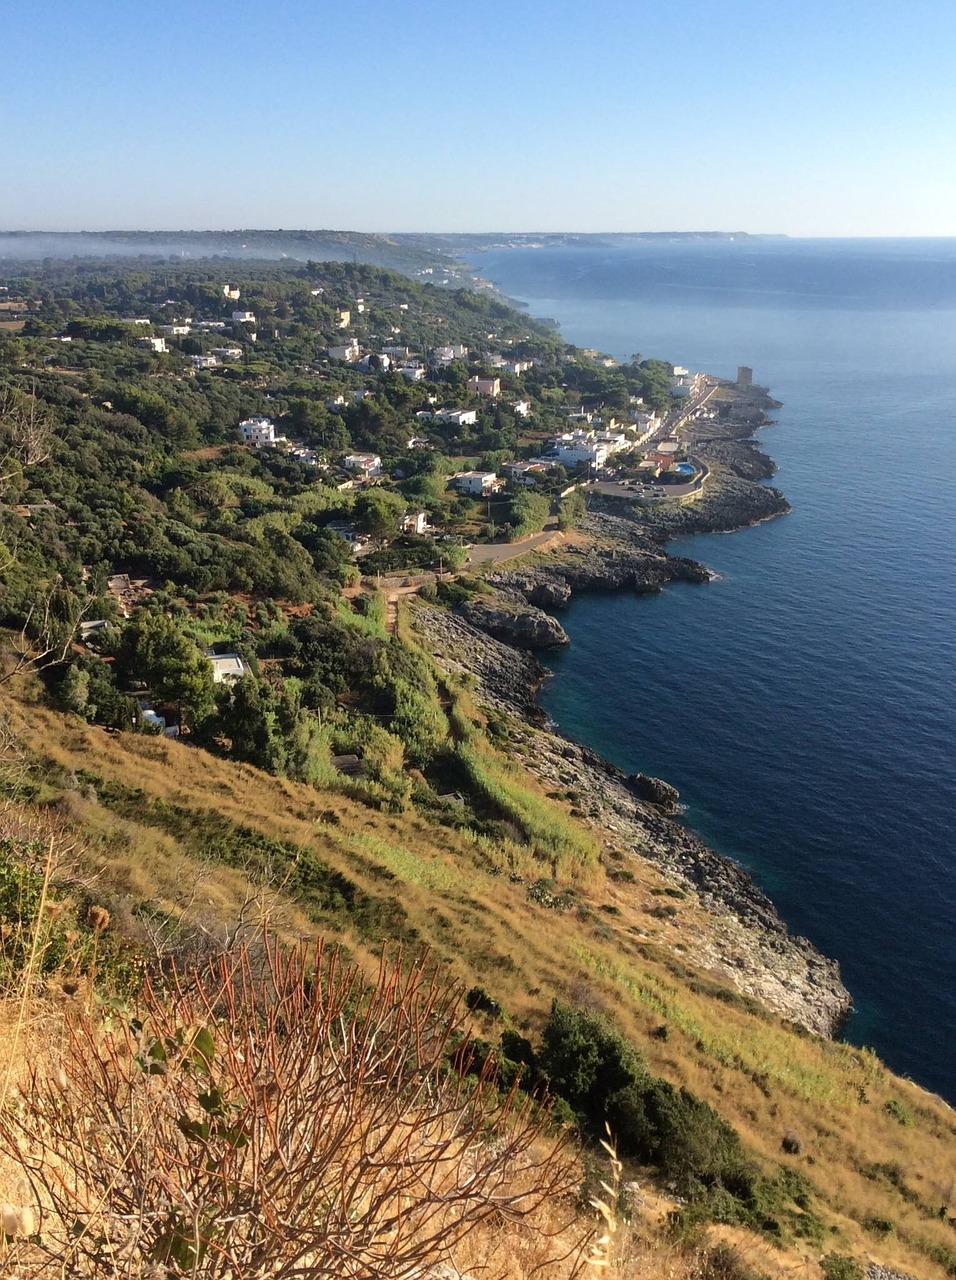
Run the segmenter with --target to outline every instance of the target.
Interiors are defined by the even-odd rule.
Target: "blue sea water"
[[[846,1038],[872,1046],[893,1068],[956,1100],[956,273],[955,241],[747,241],[496,250],[473,258],[477,269],[536,315],[556,318],[566,339],[625,358],[637,351],[729,377],[744,363],[784,406],[760,439],[780,467],[775,480],[793,504],[792,515],[735,534],[681,539],[670,550],[701,560],[721,575],[707,586],[674,586],[657,596],[578,597],[562,619],[573,645],[550,662],[555,675],[541,695],[544,707],[568,735],[588,743],[625,768],[663,776],[681,789],[687,823],[715,847],[748,866],[792,927],[839,960],[855,1003]]]

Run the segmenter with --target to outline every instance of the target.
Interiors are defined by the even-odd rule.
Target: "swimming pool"
[[[688,476],[692,476],[696,474],[696,469],[693,464],[686,462],[682,462],[674,465],[673,470],[682,475]]]

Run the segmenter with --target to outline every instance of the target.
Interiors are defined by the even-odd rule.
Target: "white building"
[[[156,353],[167,353],[167,345],[164,337],[142,337],[137,340],[137,346],[151,350]]]
[[[451,484],[460,491],[473,496],[486,496],[494,491],[497,484],[497,475],[493,472],[483,472],[474,470],[460,473],[452,477]]]
[[[383,353],[397,360],[407,361],[412,354],[412,349],[406,346],[390,345],[382,348]]]
[[[428,527],[428,518],[426,512],[419,511],[408,513],[403,517],[402,524],[402,530],[404,534],[416,535],[420,536],[424,535]]]
[[[511,406],[515,414],[522,418],[526,418],[531,413],[531,402],[524,400],[519,400]]]
[[[368,536],[358,532],[356,525],[350,521],[333,521],[322,527],[346,541],[354,556],[368,546],[369,542]]]
[[[247,310],[234,310],[231,314],[231,319],[234,324],[240,324],[244,323],[255,324],[256,320],[255,313]]]
[[[345,455],[343,465],[347,470],[359,472],[369,475],[375,474],[381,471],[381,456],[367,453]]]
[[[226,299],[233,301],[238,301],[240,296],[240,289],[238,286],[230,284],[225,284],[223,287],[223,294]]]
[[[193,367],[198,370],[215,368],[219,367],[220,361],[215,355],[209,354],[202,354],[198,355],[193,355],[188,358]]]
[[[257,448],[266,447],[274,447],[276,443],[275,425],[270,419],[260,416],[256,416],[240,422],[239,429],[245,443]]]
[[[210,662],[212,667],[213,682],[217,684],[234,682],[242,678],[247,673],[248,669],[242,659],[235,653],[217,654],[211,649],[207,649],[205,655]]]
[[[543,462],[535,461],[517,461],[504,464],[502,470],[507,479],[515,483],[527,486],[533,486],[546,471],[546,466]]]
[[[424,380],[426,375],[424,369],[418,366],[400,366],[397,371],[406,381],[413,382],[419,382]]]
[[[367,371],[372,367],[373,359],[376,363],[376,367],[382,372],[387,372],[391,366],[391,360],[389,356],[385,354],[378,354],[370,353],[363,357],[359,362],[359,367]]]
[[[433,415],[435,420],[458,426],[475,425],[477,421],[477,411],[473,409],[439,409]]]
[[[605,444],[594,441],[585,440],[572,442],[557,441],[554,448],[555,460],[563,466],[575,466],[585,464],[601,467],[606,463],[608,456],[608,450]]]
[[[437,365],[444,366],[457,359],[466,359],[470,350],[462,344],[453,344],[435,348],[431,354],[432,362]]]
[[[161,332],[170,336],[185,336],[189,335],[191,326],[188,323],[180,322],[159,326]]]
[[[328,354],[331,359],[338,360],[350,363],[355,363],[360,359],[361,353],[360,348],[357,341],[354,339],[347,344],[339,345],[332,345],[327,348]]]
[[[336,311],[335,326],[339,329],[344,329],[350,326],[351,318],[351,312],[347,309],[340,309]]]
[[[241,347],[235,346],[227,346],[213,349],[213,354],[222,360],[241,360],[243,352]]]
[[[691,372],[683,366],[675,366],[671,380],[671,393],[677,396],[687,397],[695,393],[698,387],[699,374]]]

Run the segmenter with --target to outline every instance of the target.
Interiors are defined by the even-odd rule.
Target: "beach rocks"
[[[628,784],[637,797],[653,805],[666,814],[673,814],[678,811],[679,792],[676,788],[659,778],[639,773],[628,778]]]
[[[525,608],[512,607],[505,601],[490,603],[484,600],[475,599],[465,602],[461,607],[461,614],[469,623],[494,637],[518,648],[531,651],[541,650],[568,645],[569,638],[559,623],[540,609],[533,606]]]

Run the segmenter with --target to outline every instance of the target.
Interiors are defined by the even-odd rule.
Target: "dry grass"
[[[268,914],[288,938],[336,934],[371,973],[377,940],[345,914],[312,918],[281,890],[267,897],[249,881],[249,869],[197,857],[181,840],[138,817],[133,804],[119,814],[65,780],[79,770],[143,793],[144,804],[160,802],[200,814],[212,809],[225,820],[306,851],[378,902],[400,905],[405,929],[430,948],[437,968],[451,981],[484,986],[507,1009],[516,1027],[533,1031],[545,1018],[553,994],[610,1014],[644,1053],[652,1070],[712,1103],[763,1160],[797,1167],[814,1185],[816,1206],[838,1230],[827,1248],[878,1259],[920,1276],[943,1276],[918,1246],[956,1244],[954,1229],[933,1215],[941,1204],[953,1204],[956,1163],[956,1117],[947,1105],[888,1072],[871,1054],[794,1032],[771,1015],[757,1016],[721,984],[696,972],[677,948],[709,925],[705,916],[681,902],[676,924],[649,918],[650,891],[663,883],[653,868],[636,866],[637,883],[580,883],[572,910],[554,914],[528,900],[527,887],[491,873],[490,855],[470,833],[436,826],[413,813],[390,816],[335,791],[317,791],[162,740],[105,734],[33,704],[4,698],[24,742],[47,770],[39,800],[58,806],[86,837],[90,873],[108,881],[128,907],[151,903],[157,912],[188,913],[226,930],[252,901],[251,924]],[[798,1134],[803,1148],[797,1157],[781,1153],[785,1133]],[[895,1222],[895,1232],[884,1238],[863,1224],[880,1218]],[[885,1108],[888,1101],[902,1106],[911,1123],[903,1125]],[[873,1168],[896,1166],[895,1183]],[[653,1035],[662,1024],[669,1030],[666,1040]],[[794,1263],[807,1254],[787,1254]]]

